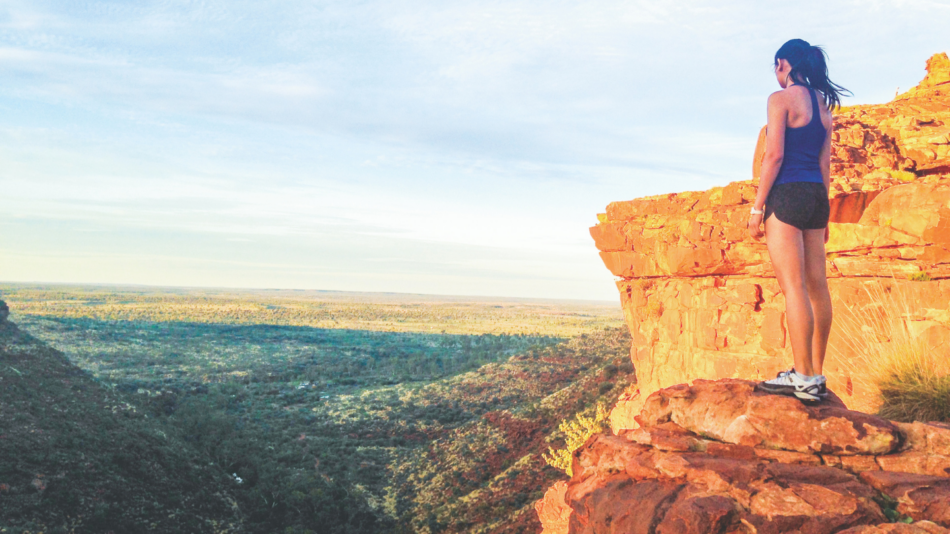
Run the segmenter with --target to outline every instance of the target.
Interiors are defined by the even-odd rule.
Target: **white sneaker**
[[[811,379],[817,381],[820,385],[820,387],[818,395],[824,400],[827,396],[826,376],[822,375],[814,375]],[[795,369],[791,367],[791,369],[779,372],[776,376],[776,378],[780,378],[785,376],[791,373],[795,373]]]
[[[792,369],[788,371],[780,372],[776,378],[766,381],[760,382],[756,388],[769,393],[793,396],[803,401],[812,402],[820,402],[827,394],[824,376],[818,375],[808,380],[801,379],[798,373]]]

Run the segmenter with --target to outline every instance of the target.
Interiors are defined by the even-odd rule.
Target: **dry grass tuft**
[[[950,374],[940,372],[932,366],[933,352],[920,349],[921,343],[916,343],[905,352],[904,358],[887,373],[880,377],[878,384],[882,402],[879,414],[889,419],[908,422],[915,421],[950,421]]]
[[[911,320],[915,314],[906,295],[897,280],[884,282],[868,282],[865,287],[870,303],[860,308],[854,306],[840,305],[836,308],[835,322],[844,345],[853,354],[851,374],[855,387],[872,393],[876,400],[873,405],[853,407],[867,411],[876,410],[881,416],[900,421],[950,421],[950,346],[934,346],[915,332]]]

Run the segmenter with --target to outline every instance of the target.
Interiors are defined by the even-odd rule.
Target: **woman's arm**
[[[765,153],[762,164],[758,190],[753,207],[759,210],[763,209],[765,201],[781,167],[784,156],[784,140],[787,117],[787,111],[781,91],[771,94],[768,100],[768,118],[765,148]],[[751,216],[749,223],[750,234],[757,239],[764,235],[761,227],[763,215],[756,214]]]
[[[753,179],[759,179],[761,174],[762,167],[762,163],[765,153],[767,126],[763,126],[759,133],[753,158],[753,166],[752,173]]]

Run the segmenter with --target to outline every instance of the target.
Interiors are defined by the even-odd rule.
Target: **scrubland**
[[[211,495],[227,495],[234,507],[226,513],[208,504],[209,516],[195,531],[292,532],[535,532],[540,528],[531,504],[551,482],[565,475],[544,462],[542,452],[565,445],[559,423],[612,401],[635,380],[628,354],[630,340],[615,304],[439,298],[414,296],[334,294],[280,294],[7,286],[0,288],[12,311],[11,320],[47,350],[60,350],[118,405],[115,416],[133,420],[138,431],[166,437],[149,443],[158,450],[140,455],[170,457],[172,449],[211,470],[204,473]],[[137,508],[136,517],[118,499],[94,509],[75,508],[68,520],[58,505],[29,489],[13,491],[42,523],[20,515],[6,532],[34,532],[86,525],[150,520],[156,532],[176,531],[160,508]],[[131,458],[116,460],[116,451],[86,448],[90,442],[108,442],[106,435],[85,441],[79,437],[103,425],[93,417],[87,426],[47,450],[64,450],[56,469],[66,478],[81,469],[74,458],[87,458],[102,467],[76,491],[100,493],[145,480]],[[47,453],[28,458],[13,454],[0,458],[0,485],[41,467]],[[32,383],[43,371],[29,368],[29,357],[14,370],[0,369],[4,381],[61,393],[60,382]],[[163,490],[178,502],[194,500],[194,485]],[[38,421],[47,416],[44,407],[34,403],[17,405]],[[103,479],[113,488],[99,488],[94,481],[105,471],[118,473]],[[138,439],[124,434],[116,440],[127,448]],[[7,510],[0,514],[0,528],[14,520]],[[17,443],[6,440],[4,451],[18,451]]]
[[[264,325],[416,333],[540,335],[568,338],[599,328],[618,324],[622,314],[614,303],[600,302],[441,296],[405,294],[278,290],[230,290],[127,287],[0,285],[0,292],[19,314],[116,321],[179,322],[222,325]]]

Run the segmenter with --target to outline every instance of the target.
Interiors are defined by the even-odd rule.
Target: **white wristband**
[[[753,205],[750,211],[751,214],[764,214],[764,211],[762,210],[757,210]]]

